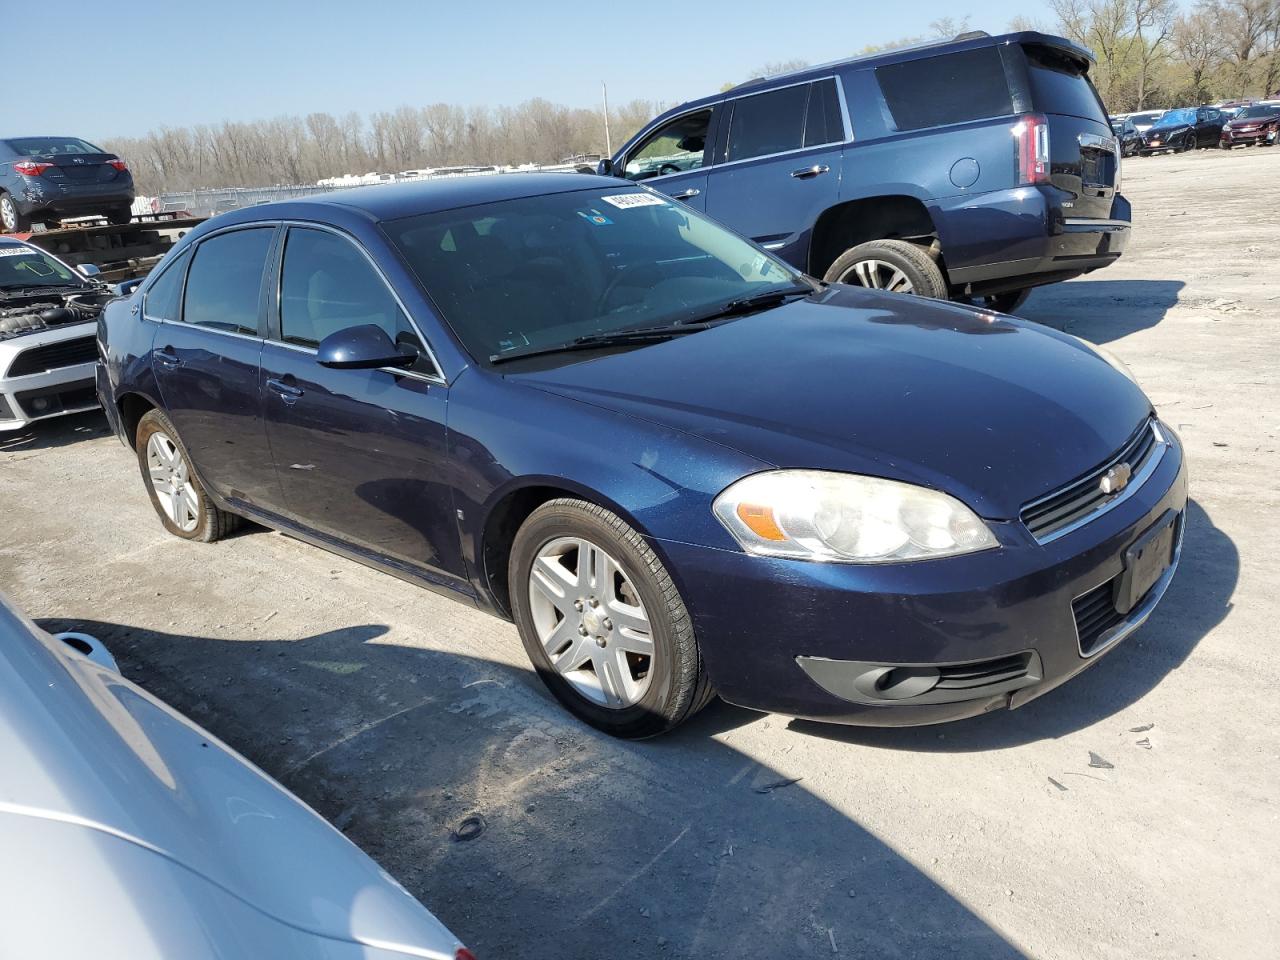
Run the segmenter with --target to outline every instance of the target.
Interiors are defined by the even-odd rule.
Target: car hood
[[[9,832],[20,819],[33,822],[32,830],[90,831],[107,858],[89,865],[127,890],[138,889],[138,914],[130,920],[163,927],[167,913],[201,912],[200,902],[169,906],[162,898],[146,903],[147,869],[137,870],[138,850],[188,871],[260,914],[295,929],[336,940],[381,947],[409,956],[452,958],[458,940],[389,875],[302,802],[205,731],[113,671],[69,650],[21,616],[0,598],[0,817]],[[44,858],[7,864],[7,869],[38,877],[76,874],[82,864],[57,860],[57,849],[78,850],[85,844],[48,845]],[[211,900],[201,914],[211,943],[230,937],[230,915]],[[32,912],[38,914],[55,883],[32,882]],[[16,919],[28,915],[19,904],[5,903]]]
[[[1077,338],[1009,317],[926,299],[834,286],[813,297],[657,344],[546,370],[511,375],[525,384],[695,434],[776,466],[855,472],[903,480],[948,491],[989,519],[1016,518],[1023,504],[1089,471],[1118,450],[1151,412],[1141,390]]]

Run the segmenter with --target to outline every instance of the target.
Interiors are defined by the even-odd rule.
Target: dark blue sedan
[[[230,213],[193,230],[135,292],[108,305],[100,323],[99,394],[120,438],[135,450],[147,490],[166,530],[189,540],[214,541],[245,517],[515,620],[535,670],[564,705],[586,721],[622,737],[652,736],[685,720],[716,695],[750,708],[849,723],[893,725],[941,722],[1027,702],[1086,667],[1145,621],[1172,578],[1181,544],[1187,481],[1179,442],[1120,363],[1074,337],[969,307],[817,282],[688,208],[632,183],[578,175],[513,175],[357,190]]]

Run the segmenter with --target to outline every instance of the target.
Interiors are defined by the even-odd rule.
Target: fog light
[[[38,412],[42,412],[49,408],[49,401],[44,398],[36,398],[31,401],[32,409]]]
[[[927,692],[935,687],[940,678],[940,671],[932,667],[896,667],[885,672],[876,678],[874,688],[877,696],[884,699],[897,700],[912,698]]]

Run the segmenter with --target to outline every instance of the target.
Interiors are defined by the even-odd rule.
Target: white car
[[[20,429],[33,421],[97,408],[98,404],[94,382],[97,359],[96,320],[102,304],[113,295],[107,286],[92,278],[97,268],[76,269],[39,248],[15,238],[0,236],[0,432]]]
[[[475,960],[457,938],[381,868],[301,801],[204,730],[122,677],[102,645],[82,634],[48,635],[0,599],[0,916],[0,957],[51,960],[250,960]]]

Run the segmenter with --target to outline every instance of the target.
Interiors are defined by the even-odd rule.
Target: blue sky
[[[601,79],[607,80],[612,102],[641,98],[673,102],[704,95],[768,62],[802,58],[814,63],[839,58],[870,44],[926,32],[929,22],[943,16],[970,16],[970,27],[999,32],[1018,14],[1050,20],[1043,1],[973,0],[963,6],[941,0],[896,4],[859,0],[762,3],[753,0],[670,0],[666,3],[463,0],[440,2],[329,0],[59,0],[57,17],[84,32],[69,43],[64,59],[46,69],[24,68],[23,97],[5,97],[4,124],[9,132],[75,134],[92,139],[143,133],[150,129],[318,111],[362,113],[441,101],[467,105],[513,103],[536,96],[571,105],[596,104]],[[49,39],[44,48],[55,56],[59,42]]]

